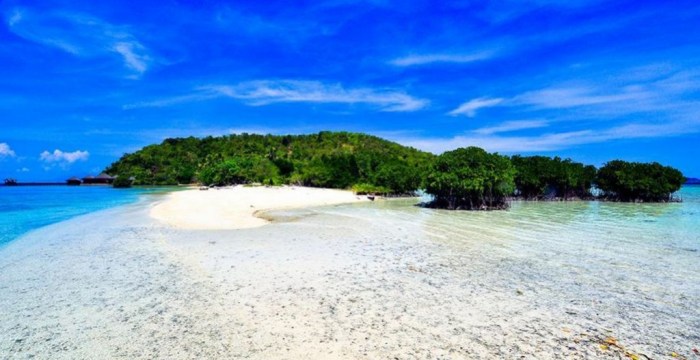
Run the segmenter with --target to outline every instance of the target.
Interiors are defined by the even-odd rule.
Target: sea
[[[165,191],[160,187],[145,187],[125,189],[116,189],[105,186],[0,186],[0,247],[30,231],[51,224],[92,212],[135,202],[142,196],[146,194]]]
[[[126,189],[114,189],[110,187],[101,186],[0,186],[0,247],[5,244],[32,230],[88,213],[136,202],[145,195],[172,191],[177,188],[157,187],[142,187]],[[555,206],[547,206],[555,203],[539,203],[515,202],[510,211],[512,218],[522,217],[543,222],[558,222],[565,218],[579,216],[584,214],[595,217],[589,221],[600,221],[606,224],[618,223],[622,226],[628,226],[640,223],[656,223],[660,227],[667,227],[679,236],[674,241],[689,248],[698,247],[696,234],[700,234],[700,186],[683,186],[677,194],[684,202],[667,204],[623,204],[590,202],[570,202]]]
[[[273,223],[259,228],[231,231],[182,230],[150,219],[148,211],[162,189],[115,189],[92,187],[0,188],[0,232],[5,245],[0,248],[0,358],[206,358],[297,359],[320,358],[479,359],[697,359],[700,345],[700,186],[684,186],[678,193],[682,203],[641,204],[588,201],[552,202],[513,201],[508,211],[452,211],[421,208],[413,198],[267,212]]]

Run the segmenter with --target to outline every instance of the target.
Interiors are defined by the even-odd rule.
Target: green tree
[[[376,170],[373,173],[373,183],[379,186],[390,190],[389,192],[400,194],[408,194],[420,188],[423,174],[413,166],[401,161],[396,160],[394,161],[386,162],[378,166]]]
[[[240,167],[240,175],[244,182],[249,183],[277,184],[280,182],[279,175],[279,168],[271,161],[266,158],[255,156],[249,156],[247,157],[235,158]]]
[[[132,181],[129,176],[123,175],[116,177],[111,185],[115,188],[129,188],[131,187],[133,182]]]
[[[685,180],[683,174],[677,169],[656,163],[648,163],[628,162],[620,160],[615,160],[609,162],[598,170],[596,181],[598,187],[602,192],[603,197],[610,200],[629,202],[663,202],[670,201],[673,193],[679,190]]]
[[[596,170],[594,166],[589,166],[567,159],[563,160],[558,157],[551,158],[542,156],[523,157],[515,154],[511,160],[516,169],[515,185],[517,190],[516,194],[525,199],[540,199],[550,196],[563,199],[574,198],[591,198],[590,190],[595,179]]]
[[[241,173],[241,168],[236,160],[232,159],[229,159],[222,162],[217,162],[209,163],[201,167],[198,176],[200,182],[206,185],[225,185],[242,183],[245,179]]]
[[[323,132],[318,134],[277,136],[271,135],[242,134],[219,137],[165,139],[161,144],[148,146],[132,154],[126,154],[110,166],[107,171],[114,174],[134,174],[137,184],[165,185],[197,182],[208,183],[214,182],[215,175],[222,179],[219,163],[233,158],[240,167],[242,178],[234,181],[269,183],[289,183],[338,188],[347,188],[356,184],[371,184],[376,181],[389,182],[386,163],[397,163],[412,169],[421,177],[432,160],[434,155],[368,135],[344,132]],[[395,185],[397,192],[407,192]],[[380,168],[384,169],[382,175],[377,174]],[[395,182],[406,183],[405,179]]]
[[[432,206],[450,209],[502,209],[507,207],[507,198],[514,191],[514,182],[515,170],[509,158],[496,154],[491,154],[478,147],[469,147],[446,152],[437,157],[428,175],[426,191],[436,198]]]

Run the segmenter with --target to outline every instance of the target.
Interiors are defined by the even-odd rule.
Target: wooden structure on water
[[[78,186],[82,184],[87,185],[109,185],[113,184],[113,183],[116,178],[105,173],[101,173],[100,175],[96,176],[87,176],[81,179],[77,177],[72,177],[66,180],[66,185],[73,186]]]
[[[83,178],[83,184],[88,185],[97,185],[95,184],[109,185],[113,183],[115,178],[105,173],[102,173],[96,177],[90,176]]]
[[[76,177],[71,177],[70,179],[66,180],[66,185],[73,186],[77,186],[82,184],[82,180]]]

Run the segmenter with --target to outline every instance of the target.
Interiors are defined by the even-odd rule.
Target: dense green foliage
[[[569,159],[563,160],[557,156],[553,158],[541,156],[524,157],[517,155],[510,158],[517,171],[515,182],[517,190],[516,194],[522,198],[529,199],[559,198],[563,199],[576,198],[588,198],[592,197],[590,190],[595,181],[596,173],[596,168],[591,165],[587,166],[581,163],[574,162]]]
[[[281,136],[244,134],[219,137],[166,139],[162,144],[148,146],[134,153],[125,155],[107,169],[108,173],[135,177],[137,185],[162,185],[185,184],[198,182],[208,185],[220,185],[246,183],[279,184],[294,184],[319,187],[348,188],[360,184],[373,187],[379,192],[400,193],[410,193],[421,187],[421,183],[434,155],[368,135],[343,132],[322,132],[314,135]]]
[[[478,147],[469,147],[446,152],[437,157],[427,177],[426,186],[426,191],[436,197],[433,206],[450,209],[501,209],[507,207],[507,198],[514,192],[514,177],[516,172],[511,162],[507,157],[496,154],[491,154]]]
[[[526,199],[549,199],[592,198],[591,189],[597,186],[602,193],[602,198],[619,201],[668,201],[673,193],[679,189],[684,179],[678,170],[655,163],[646,164],[612,161],[596,172],[596,167],[557,157],[533,156],[529,157],[515,156],[509,158],[473,147],[459,149],[437,156],[365,134],[342,132],[323,132],[310,135],[283,136],[243,134],[220,137],[166,139],[162,144],[148,146],[134,153],[125,155],[105,171],[123,180],[133,177],[135,185],[166,185],[200,183],[207,185],[221,185],[254,183],[275,185],[288,184],[335,188],[351,188],[359,194],[409,194],[420,188],[435,196],[434,206],[453,209],[496,209],[506,207],[506,199],[512,195]]]
[[[132,185],[132,180],[127,176],[119,176],[114,179],[112,186],[115,188],[130,188]]]
[[[367,195],[374,194],[372,195],[381,194],[390,194],[392,190],[386,187],[378,186],[370,184],[366,184],[356,184],[352,186],[352,191],[359,195]]]
[[[679,190],[685,179],[682,173],[676,169],[656,163],[640,163],[615,160],[608,163],[598,170],[597,179],[597,186],[602,192],[603,197],[611,200],[622,201],[664,202],[670,201],[673,193]]]

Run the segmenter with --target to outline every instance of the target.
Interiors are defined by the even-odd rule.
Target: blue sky
[[[307,133],[323,130],[363,131],[437,153],[457,147],[475,145],[502,153],[558,155],[597,165],[616,158],[637,161],[657,161],[679,167],[688,177],[700,175],[700,1],[585,1],[581,0],[407,1],[360,0],[232,2],[202,1],[4,1],[0,3],[0,178],[13,177],[23,180],[64,180],[67,176],[95,174],[123,154],[169,137],[219,135],[242,132]]]

